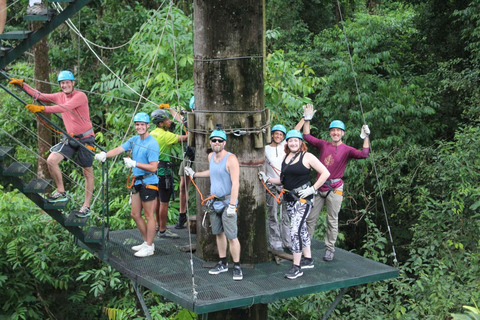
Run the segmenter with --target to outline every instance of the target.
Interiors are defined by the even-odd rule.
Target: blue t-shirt
[[[127,152],[131,150],[132,152],[132,159],[140,163],[147,164],[153,162],[158,161],[159,155],[159,147],[158,143],[155,138],[149,135],[148,137],[142,140],[139,135],[134,136],[121,145],[123,149]],[[146,178],[142,180],[136,180],[135,185],[141,184],[143,180],[143,184],[158,184],[158,177],[155,171],[153,174]],[[153,172],[146,171],[135,167],[132,171],[134,176],[138,176],[147,175]]]

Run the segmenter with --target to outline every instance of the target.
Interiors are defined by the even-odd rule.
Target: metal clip
[[[245,135],[248,133],[244,130],[234,130],[233,133],[236,137],[237,136]]]

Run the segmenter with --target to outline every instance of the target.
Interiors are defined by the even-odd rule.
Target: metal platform
[[[111,231],[105,254],[109,264],[133,281],[198,314],[202,314],[261,303],[270,303],[276,300],[359,285],[398,277],[397,269],[340,249],[336,249],[334,262],[323,262],[324,243],[314,240],[312,244],[312,255],[315,260],[315,268],[304,270],[304,275],[294,280],[285,279],[284,275],[291,266],[291,261],[284,260],[279,266],[275,261],[257,264],[250,268],[243,268],[244,277],[242,281],[233,281],[231,267],[228,272],[217,275],[210,275],[204,265],[204,261],[193,255],[194,281],[197,294],[195,298],[192,289],[192,274],[190,264],[190,253],[180,249],[188,244],[188,235],[186,229],[173,231],[180,235],[180,239],[155,239],[155,255],[144,258],[137,258],[131,248],[143,241],[138,230]],[[195,245],[195,235],[191,236]]]

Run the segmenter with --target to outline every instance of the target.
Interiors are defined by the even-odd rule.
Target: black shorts
[[[92,135],[91,137],[84,138],[79,140],[75,140],[69,139],[64,142],[59,143],[53,147],[52,152],[60,153],[67,159],[71,159],[74,155],[76,153],[75,161],[80,167],[85,168],[92,166],[94,157],[94,153],[80,146],[80,144],[87,146],[94,146],[95,139]]]
[[[160,202],[167,203],[169,202],[173,192],[173,184],[174,182],[171,176],[162,176],[158,176],[159,180],[159,184],[158,185],[159,189],[158,194],[159,194]]]
[[[155,200],[157,198],[158,192],[157,190],[148,188],[145,185],[141,184],[137,184],[139,185],[134,185],[133,189],[133,193],[139,193],[142,202],[146,202]],[[155,185],[150,185],[153,186],[157,186]]]

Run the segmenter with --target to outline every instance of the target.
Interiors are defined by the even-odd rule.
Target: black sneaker
[[[185,223],[186,225],[187,219],[186,214],[179,214],[178,219],[178,221],[176,225],[175,224],[175,229],[182,229],[186,228]]]
[[[209,270],[209,274],[216,275],[221,273],[229,271],[228,270],[228,264],[222,264],[220,261],[214,268]]]
[[[237,280],[238,281],[243,279],[243,273],[241,267],[237,265],[234,265],[233,270],[233,280]]]
[[[69,200],[68,199],[66,192],[60,192],[56,191],[48,197],[47,201],[53,203],[65,201]]]
[[[293,266],[289,271],[289,272],[285,274],[285,277],[289,279],[295,279],[303,275],[303,273],[300,267],[293,265]]]
[[[310,269],[314,268],[314,260],[312,258],[308,259],[306,258],[301,260],[300,265],[302,270],[305,269]]]

